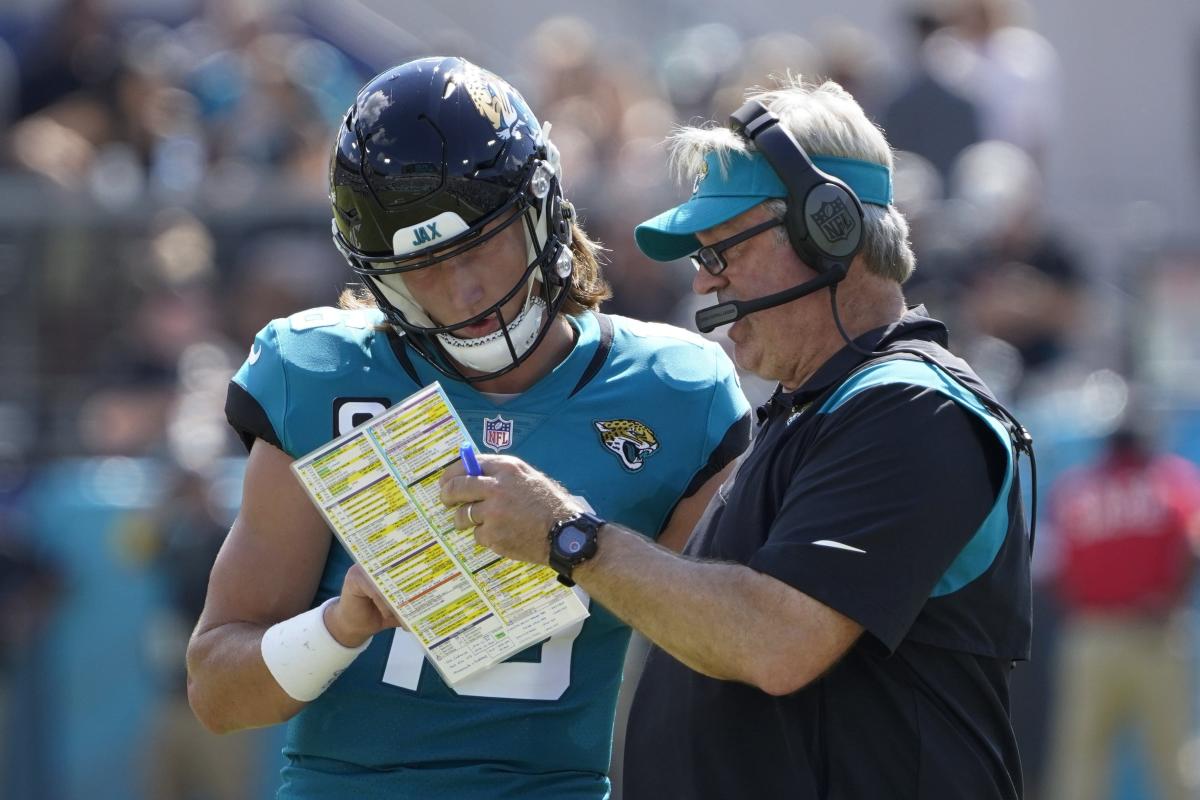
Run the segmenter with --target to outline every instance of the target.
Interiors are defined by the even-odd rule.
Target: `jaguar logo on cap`
[[[695,195],[698,191],[702,182],[708,173],[708,165],[706,161],[696,174],[694,178],[692,190],[692,195]]]

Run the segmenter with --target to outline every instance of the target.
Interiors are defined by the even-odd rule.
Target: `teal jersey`
[[[717,345],[673,327],[590,313],[568,318],[578,333],[569,356],[525,393],[499,401],[442,376],[414,354],[374,311],[321,308],[274,321],[261,331],[230,387],[227,416],[248,444],[260,437],[297,458],[438,379],[481,451],[516,455],[561,482],[603,518],[654,536],[662,530],[676,505],[737,456],[747,446],[750,413],[730,361]],[[280,798],[605,798],[615,705],[630,628],[576,588],[591,610],[588,620],[451,689],[427,663],[414,637],[403,631],[383,631],[325,693],[290,721]],[[338,594],[351,559],[334,539],[313,605]]]

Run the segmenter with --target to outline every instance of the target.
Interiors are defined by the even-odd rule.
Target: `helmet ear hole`
[[[565,286],[573,272],[573,255],[571,251],[572,235],[572,221],[575,215],[573,205],[561,195],[560,191],[555,191],[549,202],[549,223],[548,228],[553,240],[547,240],[547,246],[556,241],[559,247],[555,260],[543,271],[548,281],[557,286]]]
[[[554,228],[553,233],[565,247],[570,247],[572,240],[572,223],[575,216],[573,205],[566,199],[556,196],[552,205],[552,219]]]

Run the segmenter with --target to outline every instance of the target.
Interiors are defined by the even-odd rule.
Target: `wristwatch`
[[[549,564],[558,574],[558,580],[564,585],[570,587],[576,584],[571,578],[574,567],[593,557],[597,551],[597,538],[600,527],[605,524],[604,520],[585,512],[574,517],[557,522],[549,531],[549,541],[550,547]]]

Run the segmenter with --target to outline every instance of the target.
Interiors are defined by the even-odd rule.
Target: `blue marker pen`
[[[469,476],[478,476],[482,475],[482,471],[477,461],[473,447],[470,443],[464,443],[460,448],[460,457],[465,468]]]

